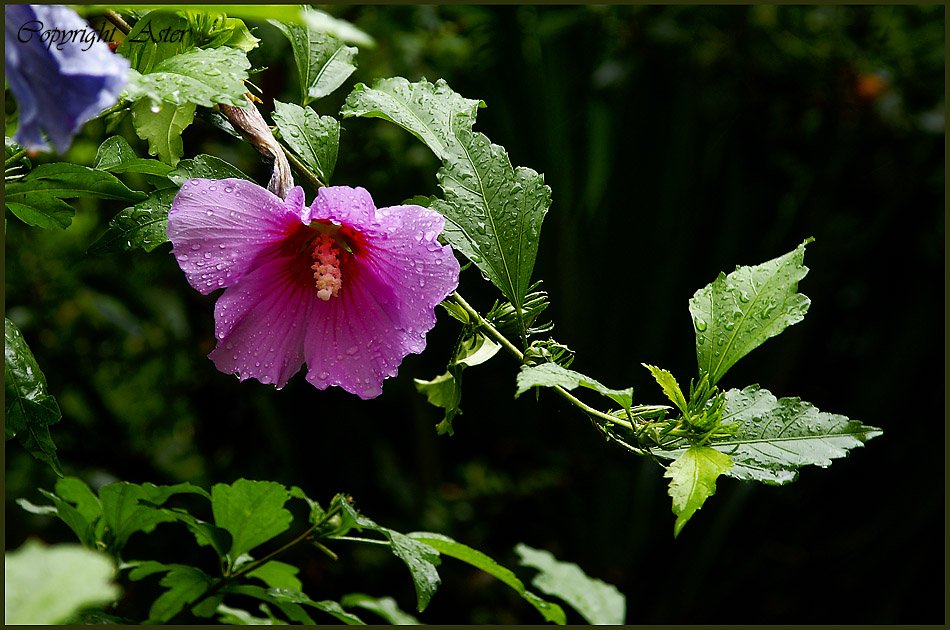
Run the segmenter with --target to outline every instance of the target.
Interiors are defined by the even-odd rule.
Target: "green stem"
[[[520,362],[524,362],[524,354],[490,323],[486,320],[456,291],[450,296],[457,305],[464,309],[473,320],[484,330],[487,335],[499,343]],[[629,429],[633,429],[632,423],[607,414],[588,405],[559,385],[553,388],[566,400],[588,414],[611,423],[619,425]]]
[[[24,157],[27,153],[25,149],[20,149],[22,150],[16,152],[5,160],[5,170],[17,162]]]
[[[283,141],[277,141],[280,147],[290,163],[292,167],[296,170],[316,189],[327,186],[316,175],[293,154]]]

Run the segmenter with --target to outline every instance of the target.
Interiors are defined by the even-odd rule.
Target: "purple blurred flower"
[[[5,5],[5,67],[7,80],[19,106],[19,128],[14,139],[28,150],[50,150],[40,131],[45,132],[60,154],[68,149],[74,136],[83,124],[117,102],[118,95],[126,83],[130,65],[127,60],[111,52],[108,46],[91,27],[72,10],[64,6],[24,5]]]
[[[367,190],[342,186],[321,188],[311,207],[305,208],[303,190],[295,186],[284,200],[257,185],[240,179],[191,179],[182,186],[169,212],[167,233],[174,246],[173,251],[190,284],[204,295],[227,286],[215,306],[217,346],[210,356],[219,370],[283,387],[306,361],[308,382],[322,390],[334,384],[365,399],[380,395],[384,378],[395,375],[399,364],[408,353],[420,353],[425,347],[425,335],[436,323],[434,307],[458,286],[459,265],[450,248],[435,240],[445,225],[443,217],[434,211],[411,205],[377,209]]]

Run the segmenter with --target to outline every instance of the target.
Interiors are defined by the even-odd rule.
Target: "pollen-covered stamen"
[[[333,237],[325,233],[320,233],[313,241],[312,257],[315,263],[310,267],[314,272],[314,278],[318,298],[325,301],[337,296],[342,285],[342,280],[340,256],[340,248]]]

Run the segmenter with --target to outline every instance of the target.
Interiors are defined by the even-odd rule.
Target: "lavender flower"
[[[334,384],[365,399],[380,395],[384,378],[395,375],[404,356],[424,350],[426,333],[435,325],[434,307],[458,286],[459,265],[450,248],[435,240],[445,225],[442,215],[422,207],[409,205],[378,209],[366,189],[341,186],[321,188],[311,208],[304,207],[303,189],[295,186],[284,200],[256,185],[241,179],[191,179],[182,186],[169,212],[167,233],[174,246],[173,251],[190,284],[204,295],[227,286],[215,306],[217,346],[210,356],[219,370],[283,387],[306,361],[308,381],[321,390]]]
[[[15,136],[16,141],[31,151],[50,150],[40,131],[45,132],[59,153],[64,153],[83,124],[117,102],[118,95],[127,81],[129,64],[127,60],[111,52],[108,46],[93,29],[72,10],[64,6],[24,5],[5,5],[5,62],[6,76],[19,107],[19,128]]]

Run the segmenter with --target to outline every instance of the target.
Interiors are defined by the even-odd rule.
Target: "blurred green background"
[[[619,587],[627,595],[629,623],[942,623],[945,619],[944,356],[944,6],[929,6],[579,7],[435,6],[335,7],[330,10],[376,37],[377,47],[359,52],[359,68],[341,92],[315,104],[320,113],[335,114],[353,83],[385,76],[444,78],[462,95],[486,101],[475,128],[507,148],[513,162],[543,172],[555,199],[544,226],[536,273],[551,295],[556,338],[578,352],[574,367],[614,387],[634,385],[638,402],[660,402],[661,394],[639,362],[662,365],[687,382],[696,365],[687,299],[721,271],[774,258],[814,235],[805,260],[811,271],[799,288],[814,302],[807,318],[739,363],[721,384],[737,388],[753,382],[884,429],[886,434],[826,470],[805,468],[798,483],[778,489],[722,479],[717,493],[674,542],[669,499],[659,466],[603,442],[580,413],[547,394],[513,400],[515,365],[504,356],[468,371],[454,438],[435,435],[440,413],[415,392],[411,379],[441,374],[458,326],[442,312],[424,355],[408,357],[381,397],[366,403],[339,391],[317,392],[298,376],[283,391],[218,373],[206,356],[213,346],[213,297],[203,297],[189,287],[168,249],[91,258],[83,254],[121,205],[83,202],[70,229],[54,234],[7,221],[5,309],[29,342],[65,415],[52,430],[65,469],[95,485],[117,480],[211,484],[246,477],[300,485],[315,499],[346,490],[370,517],[394,529],[441,531],[514,567],[516,542],[542,548]],[[381,120],[345,120],[335,184],[365,185],[381,207],[436,190],[437,160],[414,138]],[[412,584],[403,565],[379,549],[341,548],[337,563],[309,549],[294,553],[309,595],[320,600],[355,591],[392,596],[412,610]],[[539,623],[535,612],[497,582],[448,558],[442,565],[443,585],[421,619],[429,623]],[[14,549],[29,535],[53,541],[72,540],[64,524],[23,512],[14,502],[56,482],[52,472],[11,441],[6,448],[6,545]],[[267,69],[253,79],[266,93],[264,110],[297,94],[289,47],[275,28],[261,23],[254,31],[265,42],[250,58]],[[199,120],[185,132],[185,155],[215,153],[266,183],[268,170],[255,153]],[[127,556],[173,561],[192,546],[180,526],[163,524],[154,535],[134,538]],[[483,311],[495,300],[491,287],[472,269],[463,275],[461,291]],[[90,165],[105,131],[93,123],[68,157]],[[143,618],[150,593],[129,585],[121,612]]]

